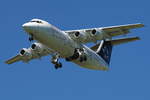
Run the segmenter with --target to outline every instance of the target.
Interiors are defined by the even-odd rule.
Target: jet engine
[[[79,33],[78,31],[74,33],[74,34],[77,39],[80,35],[80,31]]]
[[[104,35],[103,33],[105,33],[100,29],[93,29],[93,31],[92,29],[90,33],[93,39],[93,36],[96,40],[100,40],[103,39]]]
[[[91,32],[92,37],[93,36],[97,34],[98,33],[96,29],[93,29]]]
[[[73,39],[76,39],[81,42],[84,42],[85,41],[87,36],[86,36],[85,32],[81,31],[77,31],[74,33],[74,37],[76,37]]]
[[[48,54],[52,53],[54,51],[44,45],[40,43],[33,43],[31,46],[32,51],[35,53],[37,53],[41,55]]]
[[[20,49],[20,54],[23,58],[24,60],[28,60],[32,58],[32,53],[30,49],[24,48],[21,50]]]
[[[31,49],[36,51],[37,52],[42,52],[43,50],[44,49],[42,44],[38,43],[34,43],[31,45]]]
[[[94,30],[90,30],[92,31],[90,32],[92,36],[96,36],[100,34],[101,32],[101,30],[97,29],[92,29]]]

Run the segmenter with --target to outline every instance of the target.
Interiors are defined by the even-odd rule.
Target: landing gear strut
[[[55,64],[55,69],[62,68],[62,64],[63,63],[59,62]]]
[[[34,40],[33,37],[33,36],[32,34],[29,38],[29,40],[30,42]]]
[[[55,69],[62,68],[62,63],[58,61],[59,57],[59,55],[57,54],[54,56],[53,56],[51,61],[55,66],[54,65]]]

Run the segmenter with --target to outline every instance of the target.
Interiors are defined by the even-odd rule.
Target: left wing
[[[92,42],[96,42],[97,40],[101,40],[114,37],[115,36],[124,35],[129,33],[131,29],[143,27],[144,25],[140,23],[136,23],[138,24],[130,24],[124,25],[114,26],[106,27],[94,28],[88,29],[74,30],[66,31],[64,32],[68,33],[71,38],[82,43]]]
[[[130,28],[131,29],[138,28],[145,26],[142,24],[138,23],[136,24],[130,24],[117,26],[105,27],[102,28],[102,30],[106,32],[106,33],[112,37],[114,36],[123,35],[129,33]]]
[[[136,41],[141,39],[138,37],[128,37],[126,38],[122,38],[109,40],[105,40],[105,42],[110,42],[111,44],[111,45],[115,46],[113,45],[118,45],[131,42]],[[90,48],[91,49],[94,51],[96,51],[98,48],[100,44],[101,43],[99,43],[95,45]]]

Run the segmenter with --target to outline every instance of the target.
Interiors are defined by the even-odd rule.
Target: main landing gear
[[[66,57],[66,61],[70,61],[75,60],[79,58],[79,61],[82,62],[87,60],[87,57],[86,57],[84,49],[82,49],[76,48],[74,52],[73,56],[71,56],[67,58]]]
[[[62,68],[62,63],[58,61],[59,57],[59,55],[57,53],[56,55],[52,57],[51,62],[55,65],[55,69]]]

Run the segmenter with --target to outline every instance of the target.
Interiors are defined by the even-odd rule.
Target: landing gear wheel
[[[79,61],[82,62],[87,60],[87,58],[84,54],[84,49],[78,48],[76,48],[73,55],[67,58],[66,57],[66,61],[70,61],[75,60],[79,58]]]
[[[79,53],[77,52],[71,57],[74,59],[80,58],[79,57]]]
[[[84,54],[83,60],[84,58],[84,61],[87,61],[87,58]]]
[[[84,60],[84,58],[82,57],[80,57],[80,62],[83,62]]]
[[[62,67],[62,63],[59,62],[55,64],[55,69],[61,68]]]
[[[79,53],[75,53],[74,55],[67,58],[66,57],[66,61],[70,61],[75,60],[78,58],[79,58]]]
[[[80,62],[87,61],[87,57],[85,55],[81,57],[80,56],[80,60],[79,58]]]

